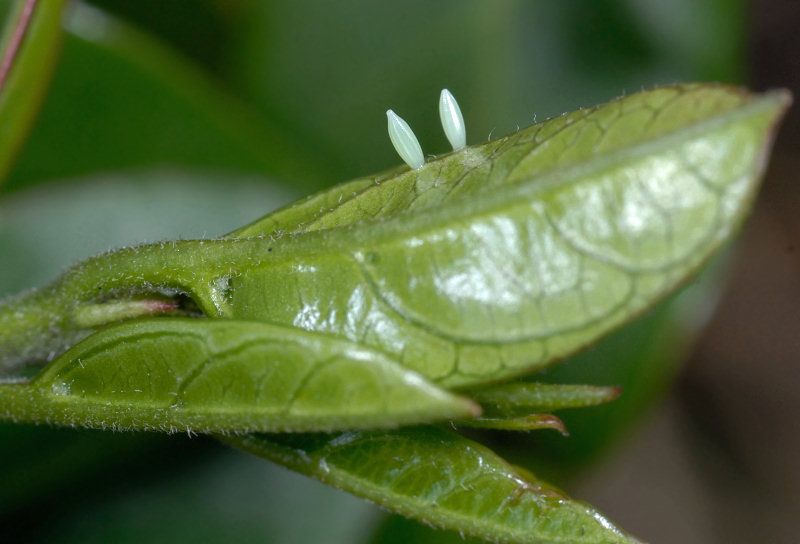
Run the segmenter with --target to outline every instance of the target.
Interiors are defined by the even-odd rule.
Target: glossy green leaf
[[[788,99],[783,92],[757,96],[728,86],[686,85],[649,91],[542,123],[500,139],[437,158],[415,172],[402,169],[373,178],[353,181],[292,205],[226,239],[175,242],[124,249],[81,263],[49,287],[0,306],[0,350],[4,350],[6,368],[47,354],[92,332],[75,325],[83,306],[149,293],[188,298],[207,316],[262,321],[337,337],[380,352],[445,387],[477,386],[539,368],[576,351],[644,311],[685,281],[740,224],[757,184],[773,128]]]
[[[53,0],[41,1],[17,0],[7,20],[0,46],[0,183],[4,180],[12,161],[28,133],[49,83],[59,52],[62,36],[61,24],[62,10],[67,0]]]
[[[486,144],[441,157],[412,172],[405,169],[350,182],[278,212],[235,235],[271,234],[277,245],[288,238],[296,248],[293,262],[268,265],[269,273],[244,273],[231,280],[230,315],[271,320],[348,337],[402,357],[404,364],[447,386],[462,386],[507,377],[542,366],[574,352],[633,317],[677,287],[731,234],[744,216],[763,167],[763,158],[776,118],[786,105],[786,96],[779,93],[757,97],[729,87],[690,85],[643,92],[599,107],[569,114]],[[284,231],[295,233],[319,232],[317,236],[279,236]]]
[[[557,489],[510,465],[482,446],[454,433],[430,427],[414,427],[391,432],[349,432],[337,435],[247,435],[227,437],[222,439],[250,453],[272,460],[418,520],[494,541],[509,543],[589,543],[604,544],[637,542],[614,526],[592,507],[569,498]]]
[[[132,321],[98,332],[69,350],[29,382],[0,384],[0,413],[13,414],[13,419],[102,428],[215,431],[312,431],[348,428],[368,428],[475,416],[480,412],[476,404],[440,389],[380,353],[351,343],[295,329],[256,322],[173,318]]]

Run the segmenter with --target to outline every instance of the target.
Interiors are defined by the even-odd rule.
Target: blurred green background
[[[777,85],[797,88],[799,49],[791,21],[800,17],[792,2],[724,0],[569,0],[408,0],[401,2],[282,0],[97,0],[71,5],[64,19],[65,37],[51,85],[30,135],[0,189],[0,296],[45,283],[72,261],[109,248],[145,241],[220,235],[308,192],[400,163],[386,135],[385,110],[391,107],[411,124],[427,154],[447,151],[437,112],[438,90],[447,86],[461,103],[471,144],[570,110],[660,84],[696,80],[718,80],[764,88]],[[791,212],[800,192],[790,183],[797,166],[795,117],[791,115],[754,218],[732,262],[739,263],[717,315],[699,341],[693,341],[722,292],[721,265],[637,323],[535,379],[625,385],[624,397],[609,406],[562,414],[572,433],[568,439],[546,431],[519,436],[493,432],[480,437],[501,452],[600,508],[622,526],[648,542],[794,542],[791,519],[800,513],[795,484],[800,484],[798,425],[787,414],[798,414],[798,310],[797,218]],[[462,542],[459,536],[388,516],[365,502],[200,437],[110,433],[4,424],[0,426],[0,526],[9,542],[210,542],[319,543]],[[0,0],[4,15],[11,1]]]

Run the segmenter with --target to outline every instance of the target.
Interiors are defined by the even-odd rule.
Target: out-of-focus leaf
[[[361,534],[372,526],[378,513],[376,508],[362,500],[280,467],[204,439],[136,433],[113,433],[62,431],[48,435],[42,428],[39,449],[66,446],[62,455],[52,455],[50,471],[44,463],[39,467],[43,475],[58,471],[69,479],[69,448],[59,438],[97,447],[97,452],[81,451],[95,462],[96,476],[89,470],[82,471],[69,489],[54,495],[52,501],[38,504],[49,513],[41,517],[42,509],[31,513],[31,518],[0,517],[4,522],[4,535],[14,535],[13,542],[83,543],[90,544],[112,542],[122,544],[189,542],[225,543],[232,542],[263,542],[271,544],[291,544],[311,542],[330,544],[352,544],[361,542]],[[147,441],[159,443],[161,450],[147,446]],[[117,454],[104,459],[97,459],[103,454]],[[119,449],[109,449],[116,440]],[[94,437],[93,441],[86,440],[88,433]]]
[[[58,58],[62,35],[61,28],[62,11],[66,0],[31,1],[17,0],[8,16],[0,45],[0,184],[4,181],[11,163],[28,133],[50,81],[53,69]]]
[[[133,433],[123,435],[86,430],[79,431],[15,424],[0,424],[0,439],[4,447],[0,450],[0,462],[3,484],[0,488],[0,520],[4,521],[6,534],[15,534],[15,530],[7,525],[12,521],[4,516],[28,509],[33,505],[46,502],[49,494],[70,493],[75,498],[89,491],[97,483],[89,481],[94,473],[114,472],[117,463],[131,463],[136,457],[160,454],[163,458],[167,438],[155,434]],[[75,492],[75,488],[82,488],[80,493]]]
[[[215,75],[220,75],[224,73],[223,69],[230,60],[232,47],[235,42],[234,38],[242,29],[241,19],[246,14],[246,7],[250,0],[172,0],[165,2],[158,0],[83,0],[97,7],[144,30],[160,39],[185,56],[194,60]]]
[[[514,468],[482,446],[456,434],[435,428],[417,427],[387,433],[375,432],[350,432],[338,435],[247,435],[227,437],[222,439],[253,454],[267,458],[416,519],[487,539],[509,543],[567,542],[572,543],[631,543],[637,541],[623,533],[591,507],[570,499],[558,490]]]
[[[44,283],[76,260],[116,247],[175,238],[214,238],[245,222],[261,216],[266,211],[282,206],[301,195],[262,177],[159,168],[125,173],[105,173],[56,181],[0,198],[0,251],[4,266],[0,267],[0,297]]]
[[[306,141],[314,142],[322,158],[343,179],[384,168],[396,160],[385,132],[384,111],[391,107],[408,120],[421,140],[423,150],[430,153],[448,149],[438,121],[437,101],[440,88],[451,88],[465,107],[470,142],[482,142],[497,119],[492,119],[490,106],[508,98],[508,88],[514,82],[509,65],[514,56],[510,29],[519,13],[519,2],[444,1],[432,2],[413,0],[399,4],[361,0],[330,4],[301,0],[297,2],[250,2],[247,14],[243,17],[228,69],[240,92],[272,119],[290,129],[300,131]],[[380,35],[380,48],[374,47]]]
[[[152,38],[95,9],[76,3],[66,22],[67,33],[62,58],[57,68],[51,92],[30,138],[10,176],[7,188],[12,189],[33,182],[128,168],[174,166],[209,169],[219,171],[266,174],[277,180],[289,181],[306,192],[328,177],[325,165],[311,158],[313,151],[266,121],[255,116],[234,97],[223,91],[200,71]]]
[[[474,537],[468,537],[455,531],[443,531],[434,527],[430,527],[412,520],[396,515],[386,517],[382,523],[377,527],[368,544],[406,544],[410,543],[419,544],[485,544],[486,540]]]
[[[469,144],[507,133],[519,126],[613,96],[676,81],[713,80],[736,82],[743,72],[744,3],[740,0],[676,0],[665,5],[657,0],[610,2],[583,0],[560,2],[517,0],[487,2],[480,0],[407,0],[400,4],[359,0],[323,4],[310,0],[287,2],[250,2],[239,8],[241,20],[226,68],[241,94],[282,126],[302,132],[342,179],[386,167],[396,161],[383,129],[384,110],[394,108],[414,129],[426,153],[438,153],[448,148],[437,119],[436,98],[443,87],[453,91],[464,109]]]

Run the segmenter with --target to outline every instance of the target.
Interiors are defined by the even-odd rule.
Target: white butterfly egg
[[[413,169],[420,169],[424,164],[424,156],[420,145],[415,135],[407,123],[390,109],[386,112],[388,120],[388,130],[391,141],[397,152],[404,161]]]
[[[447,138],[455,151],[465,147],[466,143],[466,133],[465,126],[462,114],[457,102],[448,89],[443,89],[440,96],[439,107],[440,119]]]

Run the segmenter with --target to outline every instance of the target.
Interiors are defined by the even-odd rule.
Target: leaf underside
[[[547,365],[577,351],[644,311],[684,282],[729,237],[746,213],[760,177],[772,128],[788,97],[779,93],[756,96],[726,86],[686,85],[653,90],[540,123],[498,140],[433,159],[420,170],[401,169],[343,184],[290,206],[232,234],[236,237],[266,236],[274,256],[234,277],[224,315],[270,320],[351,339],[388,353],[432,380],[452,388],[505,379]],[[286,242],[292,249],[290,259],[279,258]]]
[[[375,502],[394,511],[428,523],[500,542],[526,543],[605,544],[638,542],[614,526],[592,507],[571,499],[555,488],[512,466],[484,447],[455,433],[432,427],[411,427],[389,433],[356,431],[333,435],[251,435],[223,437],[223,441]]]

